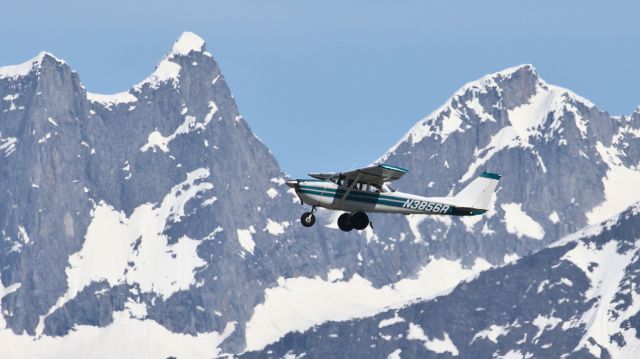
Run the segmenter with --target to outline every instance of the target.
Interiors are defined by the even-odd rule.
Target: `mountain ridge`
[[[459,117],[446,137],[435,132],[415,143],[402,140],[387,160],[413,170],[397,184],[400,189],[415,192],[454,193],[474,164],[495,149],[482,165],[506,174],[488,217],[460,219],[372,215],[376,228],[348,234],[336,230],[333,215],[320,210],[316,227],[307,230],[296,223],[302,208],[284,183],[284,176],[275,159],[242,119],[221,71],[198,37],[183,34],[149,76],[123,93],[103,95],[86,92],[76,73],[52,56],[42,55],[39,67],[44,78],[33,81],[34,62],[25,76],[0,78],[0,188],[11,189],[0,193],[0,250],[2,290],[1,333],[18,333],[20,338],[69,338],[76,328],[83,328],[77,339],[96,329],[137,327],[139,321],[159,336],[225,338],[219,346],[231,354],[266,344],[293,330],[303,330],[326,321],[373,315],[387,304],[371,301],[371,313],[354,310],[352,292],[370,293],[368,299],[385,294],[384,299],[396,306],[416,298],[432,298],[485,269],[527,255],[584,226],[587,214],[608,192],[597,182],[613,168],[624,174],[635,173],[640,151],[637,115],[615,118],[583,105],[547,114],[544,124],[558,131],[551,137],[531,135],[527,142],[503,141],[491,147],[490,139],[506,126],[512,126],[512,110],[531,105],[530,99],[548,90],[538,86],[538,74],[527,64],[489,90],[464,93],[447,102],[451,108],[433,119],[438,131],[452,114]],[[565,177],[576,166],[587,175],[578,185]],[[586,121],[588,137],[583,138],[576,118]],[[427,286],[435,274],[441,277],[442,287]],[[176,348],[162,346],[162,356],[177,354]],[[315,290],[305,307],[305,286]],[[549,181],[551,192],[546,192],[541,184]],[[603,216],[616,210],[612,207],[603,209]],[[579,185],[593,189],[587,196]],[[521,218],[534,226],[520,226]]]

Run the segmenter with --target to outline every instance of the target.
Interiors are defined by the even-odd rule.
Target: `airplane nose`
[[[298,184],[298,181],[296,180],[289,180],[285,182],[287,186],[291,187],[292,188],[296,188]]]

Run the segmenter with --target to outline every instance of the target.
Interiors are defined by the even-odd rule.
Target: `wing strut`
[[[356,184],[360,179],[362,174],[358,173],[355,179],[347,189],[343,196],[342,196],[341,200],[345,200],[348,195],[352,190]]]

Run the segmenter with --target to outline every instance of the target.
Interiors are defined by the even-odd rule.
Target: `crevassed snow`
[[[596,148],[602,159],[609,167],[605,176],[602,180],[604,188],[604,201],[600,204],[589,211],[586,215],[589,224],[596,224],[604,221],[616,214],[624,210],[633,204],[640,200],[640,191],[631,189],[635,189],[640,182],[640,171],[635,170],[625,167],[619,157],[621,154],[614,148],[604,146],[601,142],[597,142]]]
[[[374,287],[372,283],[356,274],[351,279],[333,282],[316,277],[312,277],[278,278],[278,286],[266,289],[264,302],[256,306],[252,316],[246,325],[246,350],[258,350],[280,338],[290,331],[303,331],[313,326],[330,320],[339,321],[370,316],[389,308],[398,308],[416,300],[425,300],[447,293],[463,280],[491,267],[490,263],[479,257],[472,268],[463,268],[460,262],[439,258],[431,261],[420,270],[415,278],[406,278],[394,283],[378,288]]]
[[[130,217],[103,202],[96,205],[91,214],[92,218],[87,230],[83,247],[69,257],[69,265],[66,270],[68,290],[40,321],[42,325],[45,318],[73,298],[85,287],[95,281],[106,280],[112,287],[122,283],[138,284],[142,292],[154,292],[165,298],[178,291],[187,289],[195,283],[194,269],[207,265],[205,261],[197,255],[196,249],[201,242],[183,235],[176,243],[168,244],[168,238],[163,233],[168,222],[177,220],[184,215],[184,207],[187,202],[201,192],[211,189],[213,185],[202,180],[209,176],[208,169],[200,168],[187,174],[187,179],[173,187],[160,204],[146,203],[134,209]]]
[[[238,240],[242,248],[243,248],[247,251],[253,255],[254,254],[255,242],[253,241],[252,234],[256,232],[253,226],[251,226],[247,229],[238,229],[237,234]]]
[[[543,239],[545,233],[543,227],[537,222],[523,211],[520,204],[516,203],[506,203],[501,205],[501,206],[505,213],[504,220],[507,232],[517,235],[520,238],[525,236],[539,240]]]
[[[406,338],[409,340],[418,340],[424,342],[424,347],[428,350],[436,353],[441,354],[448,352],[452,354],[452,356],[458,356],[459,354],[458,349],[451,340],[448,335],[448,333],[444,332],[444,339],[440,339],[436,338],[430,339],[426,336],[422,328],[418,325],[413,323],[409,323],[409,327]]]
[[[195,116],[186,115],[182,124],[169,136],[163,136],[157,129],[149,134],[147,143],[140,148],[143,153],[151,149],[155,152],[157,148],[164,152],[169,152],[169,143],[175,139],[179,135],[187,134],[195,130],[204,130],[211,121],[212,117],[216,113],[218,109],[216,105],[213,101],[209,101],[209,111],[202,122],[198,122]]]
[[[127,358],[165,358],[169,357],[186,358],[207,358],[216,357],[221,354],[220,345],[235,329],[235,322],[228,323],[222,333],[213,332],[194,335],[174,333],[152,320],[139,320],[131,318],[128,311],[114,312],[112,323],[105,327],[99,327],[84,325],[77,325],[68,335],[60,337],[43,336],[36,338],[26,335],[17,335],[9,330],[0,330],[0,343],[2,343],[2,356],[8,358],[24,358],[29,357],[47,359],[61,358],[70,356],[88,359]]]

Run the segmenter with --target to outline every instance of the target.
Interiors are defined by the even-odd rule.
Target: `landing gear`
[[[343,231],[348,232],[354,229],[358,230],[362,230],[369,226],[370,222],[368,217],[366,213],[362,212],[356,212],[352,214],[348,213],[344,213],[338,217],[338,227]]]
[[[308,227],[312,227],[315,222],[315,215],[311,212],[306,212],[302,214],[301,219],[300,219],[303,226]]]
[[[352,230],[354,228],[352,224],[350,219],[351,215],[348,213],[344,213],[338,217],[338,227],[343,231],[348,232]]]
[[[369,219],[366,213],[362,212],[355,212],[355,213],[351,215],[350,221],[353,226],[354,229],[358,230],[362,230],[366,228],[369,224]]]
[[[314,214],[316,210],[316,209],[315,205],[310,212],[307,212],[303,213],[300,220],[303,226],[308,227],[310,227],[314,225],[315,221],[315,216]]]

